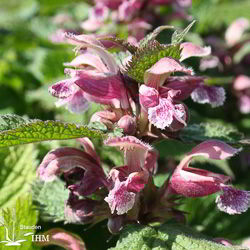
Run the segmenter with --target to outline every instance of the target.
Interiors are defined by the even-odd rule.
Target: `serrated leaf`
[[[97,138],[101,138],[105,135],[100,131],[91,129],[87,126],[83,125],[77,125],[73,123],[65,123],[58,121],[49,121],[33,120],[29,120],[28,123],[25,121],[21,124],[21,118],[17,119],[18,116],[9,115],[5,115],[5,120],[7,116],[11,120],[13,117],[18,120],[18,124],[14,123],[10,126],[14,127],[8,127],[8,130],[2,130],[0,133],[0,147],[6,147],[30,143],[52,140],[61,140],[74,139],[84,137]]]
[[[38,212],[33,209],[31,195],[25,195],[20,198],[11,206],[2,210],[0,214],[0,223],[2,224],[0,228],[0,249],[13,249],[18,250],[35,249],[39,249],[32,245],[32,241],[31,234],[35,234],[35,228],[27,229],[22,227],[25,226],[35,227],[38,220]],[[5,245],[12,242],[16,242],[16,243],[20,242],[19,245]],[[28,232],[30,234],[25,236]]]
[[[185,29],[181,31],[179,30],[175,30],[175,31],[172,36],[171,40],[172,44],[178,44],[182,42],[185,36],[189,31],[193,25],[196,21],[195,20],[191,22]]]
[[[136,52],[132,57],[131,61],[129,61],[126,70],[125,74],[132,78],[133,79],[141,83],[144,81],[144,75],[145,71],[152,67],[154,64],[162,58],[167,57],[171,57],[178,60],[180,57],[181,50],[179,45],[163,45],[157,42],[158,41],[154,41],[149,43],[146,47],[137,50]]]
[[[23,124],[28,124],[29,122],[29,120],[19,116],[12,114],[14,115],[1,115],[0,118],[0,131],[8,130],[10,129],[14,129]]]
[[[163,30],[168,29],[174,29],[174,26],[164,25],[166,26],[161,26],[157,27],[154,31],[150,33],[144,38],[140,40],[139,44],[139,48],[143,48],[144,47],[150,42],[154,41],[156,38]]]
[[[109,249],[116,250],[132,250],[145,249],[149,250],[153,249],[162,250],[223,250],[246,249],[243,247],[237,246],[227,247],[217,243],[213,241],[208,237],[196,232],[190,228],[184,226],[178,225],[165,224],[158,227],[153,227],[138,225],[128,226],[123,230],[119,240],[118,241],[116,247]]]
[[[205,140],[213,139],[217,139],[226,142],[224,143],[235,144],[241,144],[241,142],[240,142],[243,138],[243,134],[233,127],[229,126],[225,126],[220,124],[214,123],[202,123],[200,124],[194,124],[190,125],[183,129],[180,133],[180,137],[183,141],[194,142],[201,142]]]
[[[17,198],[21,196],[29,190],[31,182],[35,179],[36,175],[36,168],[37,162],[36,158],[38,153],[34,145],[27,145],[17,148],[8,148],[0,149],[0,156],[1,154],[0,163],[1,166],[0,171],[0,207],[2,208],[13,205]]]
[[[41,212],[41,216],[45,219],[52,220],[55,222],[58,221],[64,221],[65,219],[64,212],[65,202],[68,198],[69,194],[69,191],[65,188],[65,184],[62,180],[58,179],[54,180],[56,181],[46,183],[39,181],[34,182],[32,186],[32,190],[33,194],[32,197],[37,209]],[[50,191],[53,190],[53,192]]]

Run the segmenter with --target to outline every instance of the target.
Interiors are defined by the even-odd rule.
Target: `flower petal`
[[[68,33],[66,35],[67,39],[73,43],[74,44],[78,45],[82,48],[90,48],[94,50],[92,51],[95,51],[97,55],[99,55],[102,60],[103,60],[109,70],[109,72],[115,73],[116,74],[119,70],[118,66],[113,56],[103,47],[102,43],[97,40],[94,36],[88,35],[76,35]]]
[[[127,165],[129,169],[128,174],[134,172],[138,172],[145,168],[144,167],[146,156],[148,150],[152,150],[151,146],[145,143],[144,143],[135,137],[131,136],[127,136],[125,137],[121,137],[111,138],[105,141],[104,143],[108,146],[118,147],[121,149],[120,150],[124,151],[124,157],[125,165]]]
[[[225,37],[226,43],[230,46],[232,46],[239,42],[245,30],[246,30],[250,27],[250,23],[248,19],[242,17],[237,19],[228,27],[227,31],[226,29]]]
[[[74,86],[74,79],[70,78],[72,79],[68,79],[61,81],[58,82],[49,87],[48,91],[52,96],[60,98],[66,98],[70,96],[75,93],[75,90],[77,86]]]
[[[101,72],[108,72],[108,70],[105,65],[102,61],[99,56],[95,55],[89,51],[86,51],[82,54],[81,54],[75,58],[69,63],[64,63],[64,66],[71,67],[78,67],[83,68],[87,66],[90,66],[96,69]]]
[[[181,53],[181,57],[180,61],[182,61],[188,58],[193,57],[200,57],[207,56],[211,54],[211,47],[204,47],[204,48],[198,45],[196,45],[190,42],[183,42],[185,43],[181,43],[180,48],[182,49]]]
[[[163,84],[168,76],[172,73],[177,72],[181,72],[192,75],[193,71],[190,69],[186,68],[182,65],[176,60],[170,57],[166,57],[161,59],[156,63],[149,69],[144,73],[144,83],[152,87],[158,88],[158,86],[163,85]]]
[[[240,75],[238,76],[237,76],[234,82],[233,87],[234,89],[238,91],[242,91],[248,89],[250,89],[250,77],[244,75]]]
[[[229,186],[223,186],[222,188],[223,194],[217,196],[216,201],[218,209],[229,214],[240,214],[246,211],[250,206],[250,191],[239,190]]]
[[[158,128],[163,129],[170,126],[173,121],[173,118],[175,111],[174,105],[171,102],[171,101],[165,98],[160,98],[159,101],[159,105],[156,106],[148,109],[148,118],[151,123]]]
[[[66,99],[65,101],[67,101],[66,105],[68,110],[73,113],[81,113],[85,112],[88,108],[89,107],[89,103],[88,102],[84,96],[84,92],[83,91],[79,89],[79,90],[75,92],[72,96]]]
[[[212,159],[219,160],[223,160],[231,157],[241,151],[241,149],[236,149],[221,141],[217,140],[209,140],[201,143],[192,149],[192,150],[190,153],[189,152],[187,157],[202,156]]]
[[[181,92],[177,97],[176,95],[175,100],[181,101],[184,100],[189,97],[194,90],[200,84],[204,82],[204,78],[203,77],[191,76],[185,76],[181,77],[168,77],[164,85],[165,86],[168,88],[175,90],[180,90]],[[160,93],[162,97],[161,91],[160,89]]]
[[[116,210],[118,215],[121,215],[127,213],[133,206],[135,202],[135,198],[136,194],[132,192],[129,192],[128,190],[125,182],[120,182],[118,178],[115,183],[114,188],[110,191],[108,195],[104,200],[108,203],[111,210],[112,215],[115,211]]]
[[[149,87],[148,86],[143,84],[144,85],[141,85],[139,90],[140,104],[146,109],[157,106],[159,103],[159,94],[157,90],[155,88]]]
[[[84,95],[87,100],[96,102],[102,104],[108,105],[112,105],[116,108],[128,109],[129,107],[127,92],[121,79],[118,75],[107,75],[100,73],[91,73],[86,71],[81,73],[81,78],[77,79],[74,84],[78,85],[84,92]]]
[[[77,139],[81,144],[84,148],[84,151],[92,157],[100,164],[100,159],[95,149],[93,144],[89,138],[87,137],[83,137],[85,138],[81,138]]]
[[[78,149],[69,147],[63,147],[65,148],[60,148],[50,151],[44,158],[37,171],[37,173],[41,180],[46,181],[53,181],[56,177],[58,175],[65,172],[71,171],[73,168],[80,167],[86,170],[98,171],[99,173],[103,173],[103,171],[96,160],[86,153]]]
[[[223,104],[225,100],[225,91],[223,87],[220,87],[210,86],[201,85],[198,87],[192,92],[191,97],[193,101],[199,103],[203,104],[207,103],[211,105],[214,108],[223,105]]]
[[[136,193],[141,191],[147,183],[148,181],[149,175],[148,171],[141,171],[139,172],[135,172],[130,174],[127,179],[126,181],[127,189],[132,192]]]
[[[245,114],[250,113],[250,97],[247,95],[243,95],[239,97],[239,103],[238,101],[239,108],[241,113]]]

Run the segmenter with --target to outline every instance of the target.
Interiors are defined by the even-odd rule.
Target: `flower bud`
[[[96,221],[100,221],[100,218],[104,219],[108,217],[109,211],[107,207],[102,205],[100,201],[98,201],[86,198],[84,199],[80,199],[75,195],[71,193],[69,198],[65,206],[65,215],[66,221],[71,222],[69,223],[84,224],[95,223]]]
[[[134,118],[128,115],[126,115],[122,117],[118,122],[118,126],[123,129],[123,130],[125,134],[131,135],[135,134],[136,130],[136,123]]]
[[[119,233],[119,231],[123,228],[124,216],[113,216],[108,219],[108,223],[107,225],[110,232],[110,233],[115,234]]]
[[[113,112],[109,111],[105,110],[107,111],[101,111],[94,113],[90,120],[90,122],[100,122],[106,125],[108,129],[112,129],[113,127],[113,122],[116,121],[116,114]]]

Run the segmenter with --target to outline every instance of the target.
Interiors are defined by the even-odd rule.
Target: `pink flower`
[[[67,38],[73,44],[78,45],[78,49],[84,52],[71,62],[65,65],[80,68],[78,69],[65,69],[65,71],[70,77],[70,78],[56,83],[49,88],[49,92],[60,100],[56,104],[57,106],[66,105],[70,111],[79,113],[85,111],[88,106],[88,102],[94,102],[106,105],[110,105],[116,108],[129,109],[129,105],[127,93],[124,84],[118,71],[119,69],[112,55],[106,51],[105,47],[98,40],[91,36],[83,35],[69,35],[68,33]]]
[[[223,87],[211,86],[205,85],[203,77],[195,76],[186,76],[182,77],[170,77],[165,81],[164,86],[176,90],[180,90],[181,92],[176,98],[176,100],[182,101],[189,97],[191,95],[192,100],[195,102],[202,104],[208,103],[209,104],[214,108],[223,105],[226,97],[225,91]]]
[[[126,213],[134,207],[138,194],[144,187],[148,180],[149,175],[153,172],[156,165],[156,157],[153,157],[158,154],[148,145],[142,142],[138,139],[132,136],[128,136],[121,138],[114,138],[108,139],[105,143],[106,145],[120,148],[124,153],[124,160],[125,165],[120,167],[115,168],[110,171],[109,176],[111,183],[110,190],[108,196],[104,200],[108,203],[112,213],[116,211],[117,215],[121,215]]]
[[[169,77],[171,73],[178,72],[182,72],[188,74],[193,74],[192,70],[185,67],[179,62],[175,59],[166,57],[161,59],[145,72],[144,76],[144,80],[145,84],[140,86],[139,92],[140,102],[142,109],[142,113],[147,114],[149,122],[158,128],[163,129],[168,128],[173,131],[178,130],[185,126],[188,116],[186,107],[182,104],[178,103],[178,95],[180,95],[182,91],[178,89],[174,90],[175,89],[167,88],[162,86]],[[143,114],[142,119],[146,120]]]
[[[214,140],[210,140],[202,143],[195,147],[180,163],[175,170],[171,178],[169,187],[172,192],[178,194],[188,197],[200,197],[219,192],[223,192],[216,199],[217,206],[220,210],[230,214],[238,214],[246,211],[250,205],[250,192],[248,191],[238,190],[226,184],[230,179],[230,177],[220,174],[218,174],[205,170],[189,167],[189,164],[194,156],[203,156],[212,159],[219,160],[226,159],[234,155],[240,151],[240,149],[235,149],[228,145],[220,141]]]
[[[82,195],[88,195],[94,192],[99,188],[106,185],[106,177],[104,172],[100,164],[100,160],[95,151],[91,142],[88,138],[82,138],[81,141],[84,148],[85,152],[81,150],[75,148],[67,147],[60,148],[50,151],[44,158],[37,171],[37,173],[40,179],[47,182],[52,181],[60,175],[63,174],[67,182],[72,183],[73,180],[76,183],[72,185],[70,184],[67,187],[75,193]],[[74,177],[77,176],[77,179]]]
[[[172,130],[177,130],[186,125],[187,115],[185,105],[176,103],[174,101],[175,96],[178,96],[179,91],[168,89],[160,88],[160,94],[156,89],[149,87],[145,85],[141,85],[139,90],[141,107],[142,106],[148,114],[148,120],[154,125],[158,128],[163,129],[168,127]]]

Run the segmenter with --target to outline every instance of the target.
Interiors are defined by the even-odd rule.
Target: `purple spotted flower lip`
[[[188,197],[200,197],[219,192],[222,193],[217,196],[216,201],[219,210],[231,214],[239,214],[246,211],[250,205],[250,192],[236,189],[227,184],[230,179],[230,177],[221,174],[217,174],[210,171],[189,167],[189,164],[194,156],[203,156],[211,159],[220,160],[226,159],[234,155],[240,151],[239,149],[235,149],[228,145],[220,141],[214,140],[210,141],[205,141],[194,148],[178,165],[171,178],[169,187],[171,192]]]

